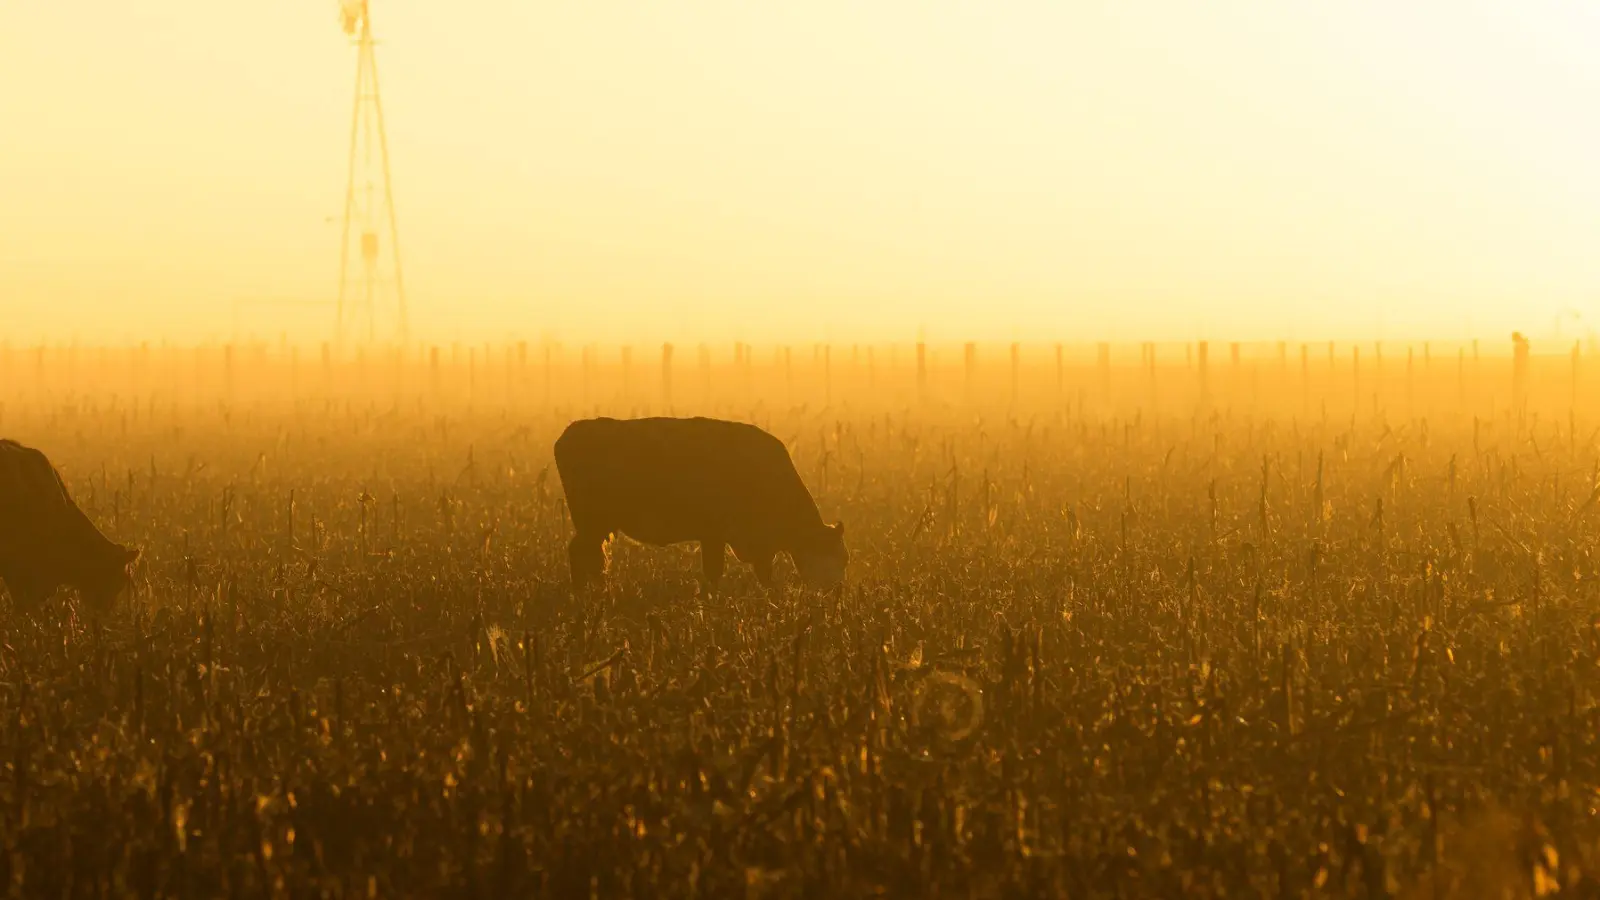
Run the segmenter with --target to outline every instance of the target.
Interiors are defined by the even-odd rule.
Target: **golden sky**
[[[1096,340],[1498,336],[1516,326],[1542,335],[1565,308],[1600,320],[1600,4],[1569,0],[1352,2],[810,0],[805,3],[371,0],[414,329],[425,338],[699,339],[936,338]],[[235,305],[235,300],[330,300],[335,291],[355,57],[330,0],[0,1],[0,336],[19,343],[45,338],[184,339],[329,328],[331,309]]]

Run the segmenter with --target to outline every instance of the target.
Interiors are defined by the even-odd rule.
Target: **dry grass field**
[[[1210,347],[1203,375],[1194,347],[1118,348],[1102,367],[1093,348],[1023,347],[1014,369],[1006,348],[930,349],[919,385],[914,347],[755,348],[753,360],[677,347],[666,385],[657,347],[622,361],[616,349],[460,348],[323,361],[315,349],[6,349],[0,367],[0,432],[50,454],[78,502],[112,538],[144,548],[136,591],[108,618],[89,617],[65,591],[31,619],[0,605],[0,884],[17,897],[1243,897],[1600,897],[1600,406],[1587,398],[1587,357],[1535,356],[1521,403],[1504,347],[1336,347]],[[840,591],[764,593],[736,562],[719,596],[700,591],[696,548],[615,544],[607,590],[575,598],[566,580],[567,521],[550,445],[573,417],[667,412],[753,420],[786,440],[826,519],[846,522],[853,561]]]

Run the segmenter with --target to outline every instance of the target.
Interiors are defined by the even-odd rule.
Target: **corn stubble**
[[[1596,745],[1600,666],[1597,449],[1592,416],[1472,408],[1457,400],[1455,366],[1440,376],[1442,403],[1381,398],[1339,387],[1332,412],[1295,383],[1239,378],[1239,394],[1192,402],[1193,373],[1122,372],[1129,394],[1088,399],[1054,368],[995,401],[908,399],[875,364],[872,393],[829,371],[832,403],[711,396],[712,383],[749,386],[747,358],[675,409],[751,419],[786,439],[825,516],[849,523],[853,564],[842,591],[762,593],[747,568],[732,563],[722,597],[699,591],[695,549],[613,544],[608,588],[575,598],[565,582],[567,526],[550,443],[573,416],[655,411],[589,383],[529,385],[521,398],[454,395],[440,390],[349,397],[331,390],[196,399],[154,389],[131,400],[110,382],[69,393],[41,383],[10,403],[0,427],[51,452],[79,503],[112,535],[146,548],[137,591],[113,616],[93,619],[63,594],[40,616],[0,622],[0,884],[14,896],[1286,897],[1600,896],[1600,754]]]

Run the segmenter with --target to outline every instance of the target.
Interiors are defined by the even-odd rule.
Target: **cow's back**
[[[0,439],[0,533],[15,536],[40,536],[56,538],[77,530],[75,519],[83,515],[70,497],[55,468],[41,452],[10,440]]]
[[[62,564],[73,568],[78,564],[65,561],[90,558],[114,546],[98,529],[72,499],[56,468],[41,451],[7,440],[0,439],[0,567],[9,572],[57,570]]]
[[[705,418],[647,418],[623,420],[599,418],[573,422],[555,443],[556,462],[576,528],[580,531],[618,529],[641,541],[660,543],[695,540],[710,536],[763,536],[765,532],[792,527],[797,519],[808,524],[821,520],[781,441],[752,425]]]

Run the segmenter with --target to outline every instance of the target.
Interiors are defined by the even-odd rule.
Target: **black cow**
[[[141,552],[118,544],[105,537],[72,500],[57,471],[43,453],[10,440],[0,439],[0,575],[16,607],[27,611],[37,607],[60,585],[75,586],[86,603],[99,610],[106,610],[131,583],[131,567]]]
[[[715,588],[723,571],[725,546],[754,568],[759,583],[771,588],[774,558],[778,552],[788,553],[804,581],[815,588],[830,587],[841,582],[848,559],[841,524],[826,525],[781,440],[752,425],[706,418],[655,418],[624,419],[600,418],[576,421],[567,427],[555,443],[554,455],[576,533],[569,544],[569,561],[575,587],[603,577],[607,564],[604,546],[615,532],[657,547],[687,541],[699,541],[705,580]]]

